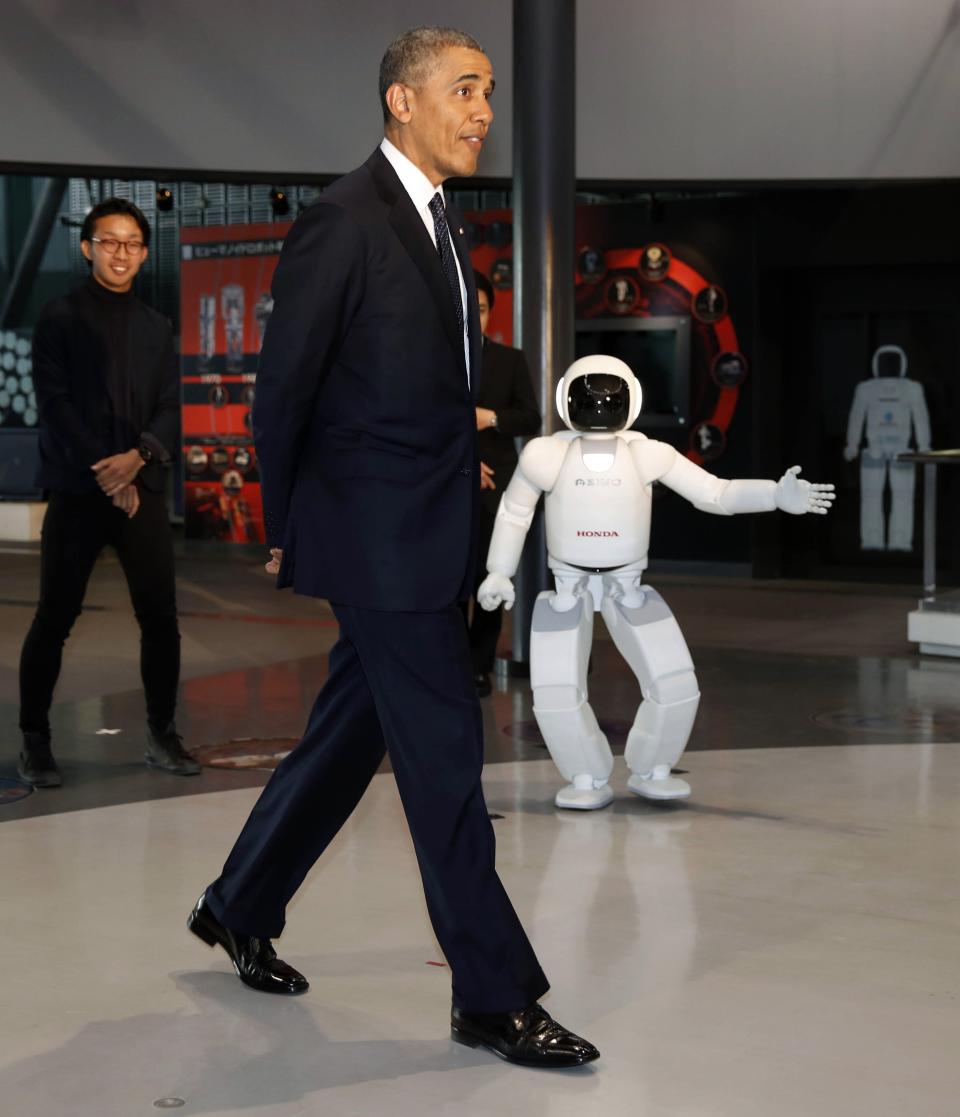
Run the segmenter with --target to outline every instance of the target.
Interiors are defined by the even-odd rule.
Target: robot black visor
[[[573,429],[583,431],[616,431],[625,429],[628,424],[630,411],[630,392],[628,383],[619,376],[608,374],[588,374],[576,379],[569,388],[567,398],[569,421]]]

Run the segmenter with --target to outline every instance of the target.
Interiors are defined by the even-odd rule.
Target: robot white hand
[[[809,513],[826,514],[835,499],[833,483],[812,483],[798,478],[801,468],[798,464],[786,471],[776,485],[775,496],[777,507],[784,512],[797,515]]]
[[[488,574],[477,590],[476,600],[485,611],[493,611],[502,604],[507,611],[511,608],[515,599],[515,592],[512,580],[503,573],[493,572]]]
[[[844,459],[849,462],[854,461],[859,455],[859,447],[847,446],[843,452]]]

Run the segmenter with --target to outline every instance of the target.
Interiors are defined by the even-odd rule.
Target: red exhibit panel
[[[269,287],[289,223],[250,224],[181,229],[181,340],[182,410],[186,537],[243,543],[264,542],[261,488],[251,428],[251,410],[255,393],[257,359],[273,304]]]
[[[490,280],[495,292],[494,304],[486,331],[491,339],[509,346],[513,337],[513,277],[512,210],[489,210],[466,213],[471,260],[474,268]]]
[[[685,319],[689,325],[692,344],[688,357],[689,399],[684,408],[690,412],[679,431],[686,433],[686,455],[698,463],[714,460],[726,450],[727,435],[748,370],[746,358],[741,353],[725,290],[678,256],[670,245],[654,241],[634,248],[580,242],[577,247],[574,269],[576,319],[580,327],[597,320],[623,321],[628,331],[630,319]],[[511,210],[467,211],[465,219],[473,266],[489,278],[496,293],[487,331],[491,339],[512,345],[514,261],[512,214]],[[597,207],[585,207],[595,218]]]
[[[642,247],[600,249],[584,245],[578,250],[575,295],[577,319],[653,317],[660,315],[689,316],[693,329],[693,412],[686,455],[698,464],[715,459],[725,451],[728,430],[736,408],[740,387],[747,376],[747,363],[740,350],[725,291],[675,255],[669,245],[653,242]]]

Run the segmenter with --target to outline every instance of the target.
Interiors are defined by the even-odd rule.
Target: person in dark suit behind
[[[184,750],[174,722],[180,663],[172,539],[165,503],[163,464],[168,463],[178,443],[180,384],[170,322],[135,296],[131,286],[148,253],[150,227],[141,210],[125,199],[109,198],[92,207],[79,234],[81,247],[92,273],[81,287],[44,306],[33,336],[33,366],[40,417],[38,486],[50,494],[42,531],[40,600],[22,649],[20,667],[20,727],[24,737],[18,770],[21,779],[37,787],[58,787],[63,780],[52,752],[49,712],[67,637],[82,608],[87,583],[100,551],[109,544],[117,550],[141,632],[141,669],[147,705],[147,765],[178,775],[196,775],[201,767]]]
[[[278,958],[271,942],[283,929],[287,904],[322,851],[347,819],[388,751],[420,866],[430,918],[453,976],[452,1035],[461,1043],[489,1048],[506,1059],[544,1066],[574,1066],[598,1057],[594,1047],[557,1024],[537,1002],[549,986],[494,868],[494,837],[480,783],[484,743],[465,627],[457,604],[472,591],[479,485],[475,409],[481,366],[476,294],[460,219],[447,214],[442,189],[445,178],[473,174],[491,119],[491,64],[473,38],[447,28],[418,28],[390,45],[379,69],[386,138],[364,165],[333,184],[297,221],[287,236],[273,283],[274,309],[265,333],[253,426],[263,483],[265,522],[279,586],[330,600],[341,629],[302,740],[277,769],[250,815],[219,877],[199,898],[188,925],[204,942],[225,947],[244,983],[259,990],[291,994],[306,991],[306,979]]]
[[[486,335],[487,323],[495,301],[494,289],[487,276],[475,271],[480,327],[483,334],[482,372],[476,410],[476,420],[482,474],[475,590],[486,574],[485,565],[500,496],[517,464],[516,437],[536,435],[541,425],[541,415],[523,352],[493,341]],[[491,692],[490,678],[502,623],[502,608],[486,612],[474,602],[469,623],[469,636],[475,683],[478,695],[483,698]]]

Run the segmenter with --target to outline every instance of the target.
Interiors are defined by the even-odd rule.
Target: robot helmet
[[[629,428],[640,413],[642,401],[642,390],[639,382],[626,363],[615,357],[604,355],[592,355],[578,359],[569,367],[557,386],[556,405],[564,424],[571,430],[587,432],[616,432]]]
[[[908,363],[906,354],[900,346],[894,345],[883,345],[876,350],[872,359],[872,377],[906,378]],[[891,369],[896,365],[898,370],[895,374]],[[882,366],[885,371],[880,371]]]

